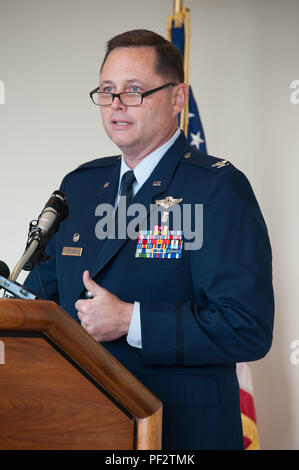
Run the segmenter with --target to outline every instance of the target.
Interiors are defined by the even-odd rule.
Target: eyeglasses
[[[109,93],[111,92],[101,92],[99,87],[98,87],[89,93],[91,99],[95,105],[100,106],[109,106],[114,102],[115,97],[119,98],[121,103],[126,106],[137,106],[143,104],[143,98],[157,92],[158,91],[170,86],[176,86],[177,84],[171,82],[156,88],[150,90],[143,93],[135,92]]]

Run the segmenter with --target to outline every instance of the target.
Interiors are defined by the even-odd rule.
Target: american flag
[[[207,154],[207,151],[204,132],[199,113],[197,105],[192,92],[191,86],[189,86],[189,102],[188,125],[188,134],[187,138],[189,143],[202,153]],[[184,58],[185,40],[185,29],[184,25],[180,27],[174,27],[174,24],[171,29],[171,41],[180,51]]]

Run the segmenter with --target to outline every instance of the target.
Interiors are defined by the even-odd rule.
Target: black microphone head
[[[66,196],[62,191],[58,190],[55,190],[46,205],[45,207],[52,207],[57,213],[59,215],[60,221],[64,220],[68,215],[68,205]]]
[[[10,274],[10,271],[8,266],[2,261],[0,261],[0,275],[6,278],[9,278]]]

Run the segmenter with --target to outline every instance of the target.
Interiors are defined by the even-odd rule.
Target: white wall
[[[276,317],[273,347],[265,359],[251,365],[254,384],[259,433],[262,447],[268,449],[299,449],[299,365],[290,364],[291,342],[299,338],[298,242],[298,190],[299,106],[290,102],[291,82],[299,79],[298,58],[298,32],[299,2],[295,0],[185,0],[185,5],[191,7],[191,82],[200,110],[210,154],[229,159],[247,175],[255,191],[268,226],[273,249]],[[1,207],[0,258],[13,267],[23,252],[29,221],[37,216],[53,190],[58,188],[63,175],[84,161],[118,152],[101,127],[98,109],[90,104],[88,92],[97,85],[98,71],[104,52],[104,43],[115,34],[132,28],[149,28],[165,36],[166,16],[172,12],[172,0],[108,0],[0,0],[0,80],[5,84],[5,105],[0,101],[0,171]]]

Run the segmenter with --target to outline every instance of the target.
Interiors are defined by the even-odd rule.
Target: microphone
[[[0,276],[5,277],[3,278],[8,278],[10,274],[10,271],[8,266],[2,261],[0,261]]]
[[[68,216],[68,205],[66,201],[66,197],[62,191],[56,190],[58,191],[54,191],[44,208],[38,219],[36,228],[35,228],[34,232],[38,233],[40,231],[43,237],[51,230],[51,234],[55,233],[53,229],[57,232],[58,224]]]
[[[58,230],[60,222],[68,216],[68,206],[65,194],[61,191],[58,190],[53,192],[49,200],[46,204],[37,221],[30,222],[28,238],[24,254],[10,275],[9,279],[14,281],[17,277],[22,269],[29,271],[33,269],[34,265],[49,258],[45,255],[44,250],[54,233]]]

